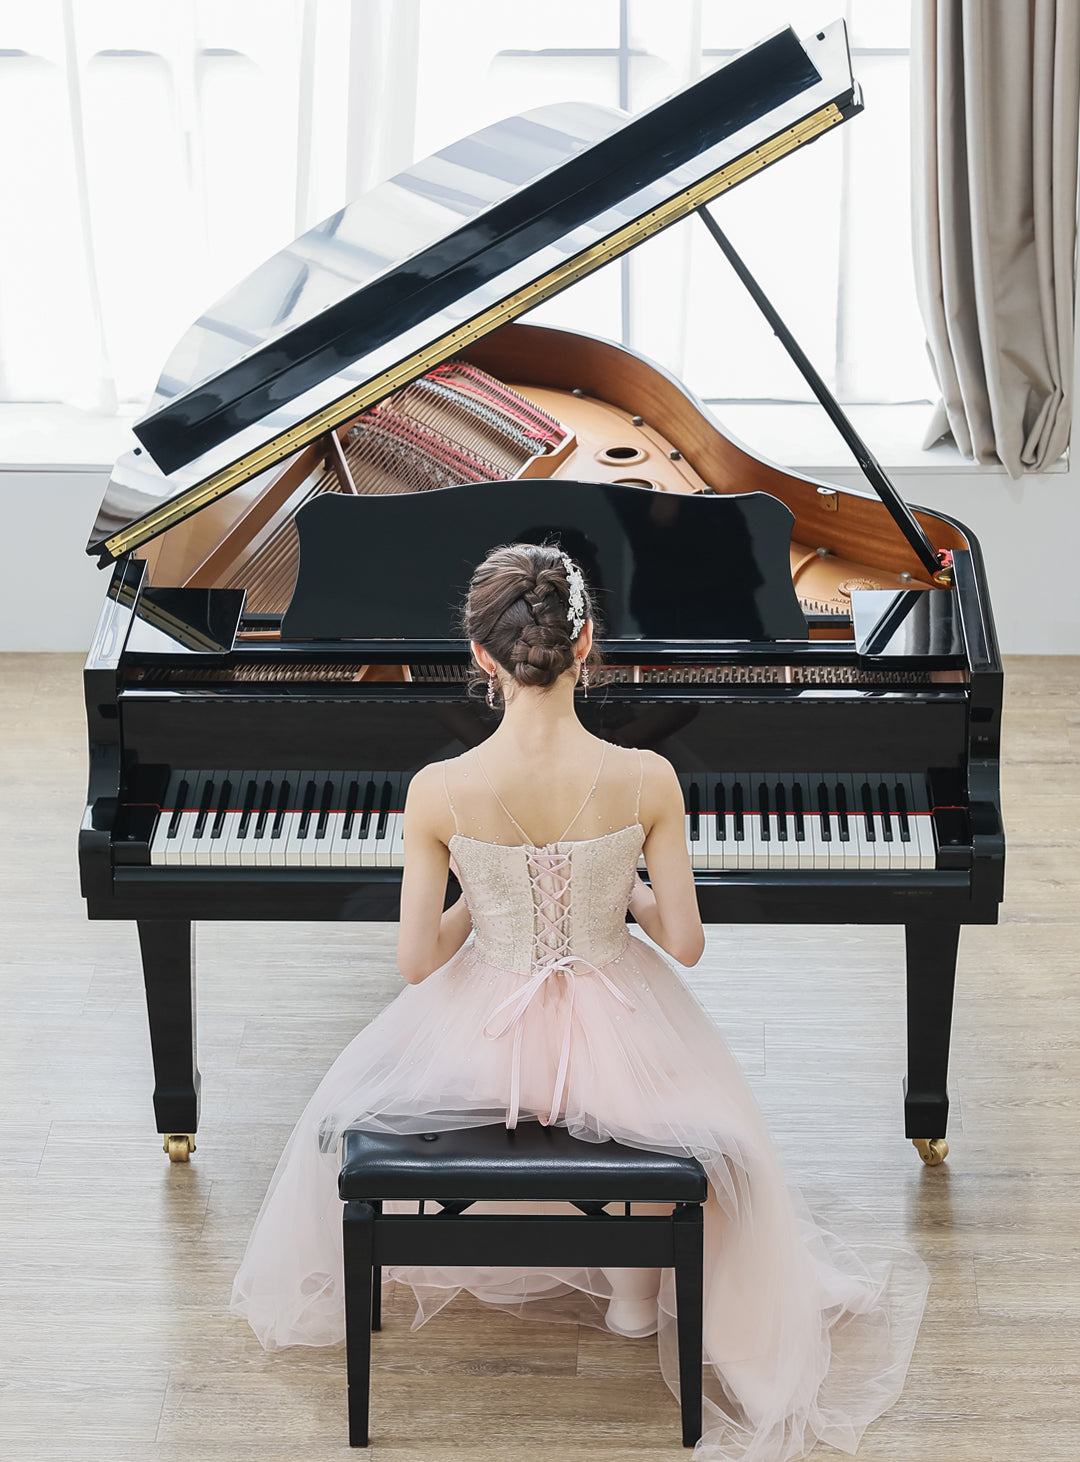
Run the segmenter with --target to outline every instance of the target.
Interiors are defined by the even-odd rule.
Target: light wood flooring
[[[134,929],[86,921],[77,886],[75,832],[85,799],[85,738],[78,657],[2,655],[0,668],[0,1456],[13,1462],[152,1462],[346,1458],[346,1449],[343,1353],[299,1350],[268,1356],[226,1308],[232,1276],[282,1143],[316,1082],[346,1040],[398,991],[392,926],[208,924],[200,927],[200,1048],[205,1097],[198,1153],[189,1166],[169,1166],[153,1128],[150,1061]],[[783,1150],[811,1196],[820,1188],[842,1196],[867,1230],[908,1236],[931,1266],[933,1287],[904,1397],[865,1437],[861,1462],[1047,1462],[1080,1456],[1080,1263],[1078,1259],[1080,995],[1076,974],[1080,887],[1080,659],[1027,659],[1009,664],[1004,800],[1010,843],[1007,897],[1000,926],[962,934],[952,1069],[951,1158],[927,1170],[901,1135],[904,999],[899,929],[711,927],[705,959],[687,977],[742,1059]],[[677,1408],[657,1373],[654,1341],[627,1342],[592,1329],[522,1323],[461,1298],[415,1334],[400,1290],[375,1345],[371,1462],[679,1459]]]

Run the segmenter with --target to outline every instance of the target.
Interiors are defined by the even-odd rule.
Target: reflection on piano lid
[[[319,226],[268,262],[197,322],[166,365],[152,410],[136,427],[142,445],[120,459],[87,548],[106,562],[138,547],[357,413],[859,110],[842,21],[801,42],[786,29],[636,118],[586,105],[548,107],[497,125],[421,163]]]

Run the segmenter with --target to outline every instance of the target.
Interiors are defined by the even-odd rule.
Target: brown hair
[[[513,544],[497,548],[476,568],[471,580],[464,615],[464,632],[468,639],[478,642],[518,685],[549,688],[573,664],[575,640],[569,612],[570,588],[562,549],[556,545]],[[587,583],[583,591],[585,619],[596,619],[592,598]],[[591,673],[599,669],[600,658],[595,642],[587,661]],[[473,684],[484,685],[485,677],[478,671]]]

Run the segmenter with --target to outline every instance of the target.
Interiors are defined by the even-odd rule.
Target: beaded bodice
[[[548,962],[570,956],[600,967],[622,954],[628,938],[625,917],[643,840],[643,829],[636,823],[591,839],[558,842],[539,849],[528,844],[504,846],[455,833],[450,843],[474,926],[477,954],[488,964],[525,974]]]
[[[627,943],[625,916],[645,835],[639,820],[642,766],[641,753],[603,746],[593,783],[559,839],[541,846],[533,844],[493,786],[477,750],[444,766],[444,784],[456,831],[450,842],[474,928],[477,953],[484,961],[500,968],[525,974],[571,957],[596,967],[617,958]],[[600,835],[569,838],[571,831],[591,832],[600,823]]]

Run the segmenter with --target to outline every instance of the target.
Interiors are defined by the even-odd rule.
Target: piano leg
[[[954,984],[960,925],[931,922],[905,925],[906,941],[907,1033],[908,1071],[905,1081],[905,1133],[913,1140],[925,1164],[936,1165],[948,1154],[948,1144],[944,1141],[948,1115],[947,1078]]]
[[[187,920],[138,921],[155,1080],[154,1105],[158,1129],[164,1136],[164,1149],[173,1161],[186,1161],[193,1148],[198,1123],[201,1079],[196,1060],[194,925]]]

